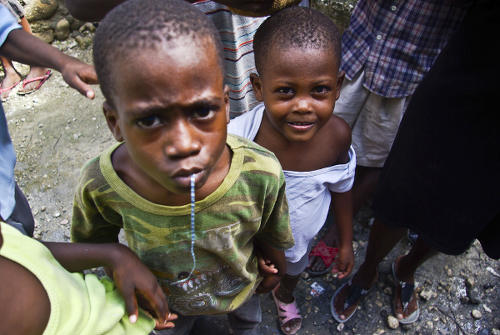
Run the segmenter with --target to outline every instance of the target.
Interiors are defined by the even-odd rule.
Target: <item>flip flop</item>
[[[0,95],[4,93],[9,92],[10,95],[10,91],[18,85],[21,81],[18,81],[9,87],[5,88],[0,88]],[[8,95],[6,96],[1,98],[2,103],[3,102],[6,102],[8,97]]]
[[[330,304],[330,310],[333,317],[336,321],[340,323],[344,323],[348,321],[356,312],[358,308],[357,308],[366,295],[370,292],[371,288],[369,289],[364,289],[357,285],[352,283],[352,277],[339,287],[336,291],[331,299]],[[353,306],[356,306],[352,313],[345,319],[341,319],[335,308],[335,300],[337,296],[344,288],[351,289],[351,290],[344,303],[344,311],[348,309]]]
[[[418,299],[415,292],[415,284],[411,283],[403,282],[397,277],[395,267],[397,262],[400,260],[401,256],[392,263],[392,272],[394,280],[396,284],[396,289],[394,293],[396,296],[398,289],[401,293],[400,294],[401,304],[403,307],[403,313],[405,312],[413,298],[416,302],[416,310],[405,318],[401,319],[398,319],[399,323],[404,324],[410,324],[418,320],[419,314],[419,306]],[[396,307],[395,303],[394,303],[396,299],[394,297],[393,304],[393,310],[396,315]]]
[[[325,270],[321,271],[313,271],[308,267],[305,271],[312,276],[318,276],[323,275],[331,271],[335,263],[335,259],[338,252],[338,248],[334,247],[327,246],[325,242],[321,239],[316,245],[309,254],[309,258],[316,256],[320,257],[323,262],[325,266]]]
[[[52,73],[50,69],[49,68],[44,75],[28,79],[26,77],[22,82],[22,89],[24,89],[26,85],[39,80],[39,84],[34,88],[28,91],[18,91],[17,94],[20,95],[26,95],[32,93],[36,91],[48,80]]]
[[[300,311],[297,305],[295,300],[291,303],[288,304],[281,301],[276,297],[275,293],[279,286],[278,284],[271,292],[272,296],[278,312],[278,318],[281,331],[286,335],[294,335],[300,330],[302,322],[302,316],[300,315]],[[300,321],[294,328],[286,329],[289,327],[284,327],[284,324],[295,319],[299,319]]]

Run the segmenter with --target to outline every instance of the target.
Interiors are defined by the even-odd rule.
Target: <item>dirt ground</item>
[[[330,275],[313,278],[303,278],[298,285],[297,300],[304,317],[303,326],[299,334],[410,334],[500,334],[500,264],[488,258],[476,242],[464,255],[456,257],[440,255],[425,263],[417,273],[418,288],[420,295],[421,316],[417,322],[411,326],[392,329],[388,328],[387,317],[392,314],[391,303],[393,285],[390,273],[390,264],[397,254],[408,248],[408,242],[404,242],[381,264],[379,280],[355,316],[345,324],[339,326],[332,318],[330,312],[330,298],[341,283]],[[36,221],[35,237],[50,241],[69,241],[72,198],[81,165],[114,142],[104,120],[101,109],[103,98],[96,86],[96,100],[90,101],[68,87],[57,72],[39,91],[24,97],[12,93],[4,107],[7,117],[10,131],[18,156],[16,171],[18,183],[28,196]],[[370,214],[366,209],[357,219],[355,225],[355,247],[357,265],[363,259],[369,228],[367,224]],[[269,295],[262,296],[263,322],[260,330],[263,335],[279,334],[274,304]],[[80,51],[72,39],[55,43],[60,49],[87,62],[91,60],[90,50]],[[318,296],[311,295],[311,287],[318,284],[326,290]],[[225,324],[222,318],[218,325]]]

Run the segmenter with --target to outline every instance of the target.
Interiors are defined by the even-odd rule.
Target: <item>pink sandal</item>
[[[276,297],[275,292],[279,287],[278,284],[271,292],[274,301],[278,312],[279,322],[281,330],[285,335],[292,335],[296,334],[301,327],[302,321],[302,317],[298,308],[295,300],[291,303],[287,304],[282,302]],[[297,319],[300,321],[292,328],[288,327],[284,327],[285,324],[292,320],[296,320]]]

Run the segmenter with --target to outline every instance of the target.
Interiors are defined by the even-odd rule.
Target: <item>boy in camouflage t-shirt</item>
[[[116,7],[101,23],[95,36],[94,60],[102,90],[106,98],[104,113],[110,129],[119,143],[89,162],[84,168],[75,199],[72,232],[73,241],[100,242],[117,241],[120,228],[124,229],[129,246],[156,275],[168,298],[170,308],[180,314],[175,327],[176,333],[189,333],[195,315],[230,313],[230,322],[235,334],[254,334],[260,319],[260,306],[252,296],[259,284],[269,291],[285,270],[283,250],[293,245],[285,196],[284,177],[278,161],[272,153],[257,145],[226,133],[229,116],[228,89],[224,86],[218,35],[211,22],[187,3],[179,0],[133,0]],[[257,249],[278,268],[278,275],[261,280],[257,264]],[[190,185],[193,174],[196,191],[194,248],[192,256]]]

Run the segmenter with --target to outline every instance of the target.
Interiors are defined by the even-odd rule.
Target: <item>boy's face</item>
[[[281,50],[277,48],[271,48],[265,58],[265,62],[262,67],[260,77],[252,73],[252,83],[257,99],[264,102],[266,111],[266,116],[274,129],[288,140],[293,142],[310,140],[316,133],[328,120],[332,114],[335,103],[339,96],[344,74],[338,72],[338,59],[329,50],[292,48]]]
[[[178,194],[188,192],[190,185],[190,174],[196,174],[196,188],[203,186],[214,169],[226,147],[227,124],[229,117],[228,89],[224,87],[222,73],[215,50],[211,43],[183,39],[179,43],[171,42],[158,46],[157,50],[147,50],[141,53],[137,52],[131,57],[121,59],[113,65],[114,95],[114,109],[105,103],[105,114],[108,124],[116,139],[125,142],[126,149],[135,166],[136,172],[152,179],[169,192]]]

